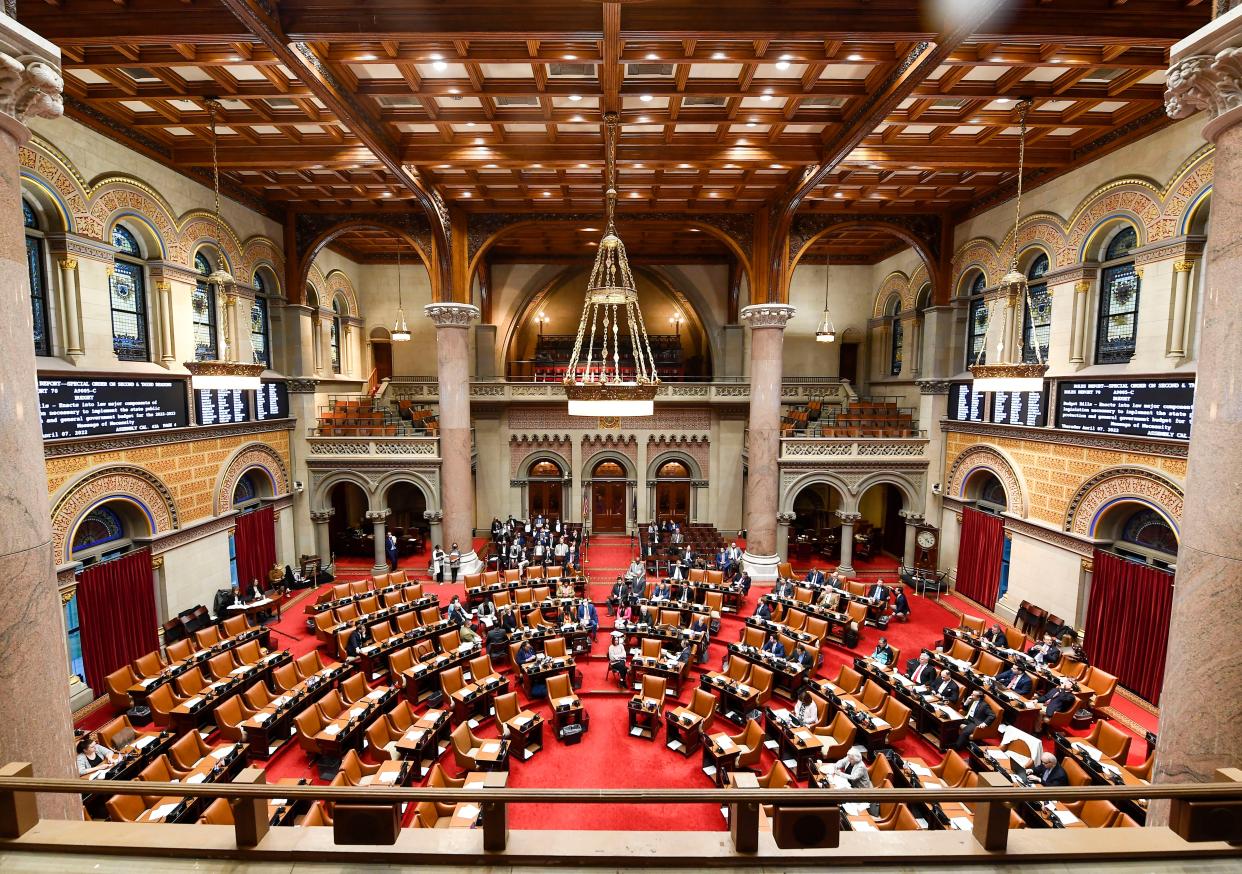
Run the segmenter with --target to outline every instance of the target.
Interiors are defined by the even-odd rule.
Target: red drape
[[[1173,592],[1173,575],[1164,570],[1124,559],[1111,553],[1096,550],[1085,631],[1084,648],[1091,664],[1117,676],[1120,683],[1149,702],[1158,703],[1163,680]]]
[[[158,648],[158,626],[150,550],[142,549],[119,558],[86,568],[78,578],[77,593],[80,632],[87,683],[98,694],[106,692],[106,676],[137,658]]]
[[[252,581],[258,580],[261,588],[266,586],[267,575],[276,559],[274,510],[269,506],[244,514],[237,519],[234,541],[238,582],[243,595],[250,593]]]
[[[997,598],[1004,545],[1003,522],[1002,517],[964,507],[956,581],[956,591],[989,610],[994,608]]]

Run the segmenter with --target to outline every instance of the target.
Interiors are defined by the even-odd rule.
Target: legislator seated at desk
[[[1033,683],[1030,677],[1019,666],[1015,665],[997,675],[996,680],[998,685],[1019,695],[1026,697],[1031,695],[1033,688]]]

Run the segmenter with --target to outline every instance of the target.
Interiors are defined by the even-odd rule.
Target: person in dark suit
[[[508,633],[504,626],[498,623],[487,630],[486,639],[490,650],[493,645],[500,645],[507,641],[508,637]]]
[[[930,688],[933,698],[940,703],[951,704],[956,702],[960,693],[959,687],[952,679],[948,669],[941,671],[939,677]]]
[[[908,622],[910,617],[910,609],[907,597],[903,586],[897,585],[895,588],[895,592],[892,609],[894,618],[903,622]]]
[[[1055,714],[1071,710],[1076,704],[1077,698],[1074,692],[1073,680],[1063,679],[1060,684],[1049,689],[1038,698],[1039,703],[1044,705],[1045,720]]]
[[[996,715],[979,690],[975,690],[970,693],[964,705],[964,712],[965,720],[956,739],[952,745],[954,749],[960,752],[965,750],[975,730],[982,726],[989,726],[995,721]]]
[[[983,639],[987,642],[999,647],[1008,647],[1008,642],[1003,626],[997,623],[983,633]]]
[[[814,658],[805,646],[795,646],[793,653],[789,657],[790,661],[797,665],[805,667],[810,671],[813,667]]]
[[[657,600],[668,600],[671,596],[671,590],[669,585],[665,580],[660,580],[653,586],[652,599]]]
[[[762,650],[783,659],[786,657],[786,651],[784,646],[776,635],[771,635],[762,648]]]
[[[919,655],[917,660],[913,661],[908,670],[907,675],[916,685],[930,686],[935,681],[936,673],[935,669],[930,663],[928,653],[924,652]]]
[[[748,595],[751,585],[751,580],[748,572],[743,570],[739,577],[736,580],[737,584],[741,589],[744,595]]]
[[[677,657],[677,662],[680,664],[689,664],[691,660],[695,648],[693,643],[689,641],[685,641],[683,646]]]
[[[885,637],[880,637],[873,652],[870,656],[871,660],[881,665],[886,666],[892,665],[895,658],[895,653]]]
[[[576,617],[577,621],[586,627],[593,642],[596,638],[599,624],[599,619],[596,607],[592,602],[585,600],[577,606]]]
[[[371,640],[371,635],[369,627],[361,621],[352,631],[347,640],[346,646],[347,656],[352,659],[357,657],[360,649],[368,644]]]
[[[1054,666],[1060,661],[1061,651],[1051,634],[1045,634],[1041,643],[1037,644],[1029,649],[1027,654],[1034,658],[1040,664]]]
[[[1033,687],[1031,677],[1015,665],[996,676],[997,683],[1002,687],[1025,697],[1031,694]]]
[[[889,595],[889,589],[884,585],[884,581],[881,579],[868,588],[867,597],[874,600],[882,602],[887,602]]]
[[[756,608],[754,615],[758,617],[766,620],[771,618],[771,609],[769,603],[765,600],[760,600]]]
[[[536,654],[534,648],[530,641],[524,641],[520,646],[516,654],[516,664],[521,665],[536,659]]]
[[[1040,762],[1028,772],[1032,780],[1046,787],[1069,786],[1068,777],[1064,769],[1052,753],[1045,752],[1041,755]]]
[[[512,608],[508,607],[503,607],[500,613],[499,626],[507,632],[511,632],[515,630],[517,626],[517,619]]]
[[[815,586],[822,585],[825,579],[823,571],[817,568],[813,568],[806,573],[805,581]]]
[[[793,598],[795,587],[793,580],[783,579],[778,579],[774,588],[774,591],[777,597],[788,598]]]

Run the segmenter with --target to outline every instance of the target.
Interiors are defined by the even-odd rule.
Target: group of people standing
[[[517,520],[511,515],[505,520],[494,518],[491,525],[491,537],[495,551],[496,570],[513,569],[522,570],[529,565],[560,566],[566,575],[572,575],[581,570],[581,528],[565,526],[559,519],[549,520],[540,515],[531,520]]]

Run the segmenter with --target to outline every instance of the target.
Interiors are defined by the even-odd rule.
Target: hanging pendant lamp
[[[829,307],[829,288],[831,256],[827,255],[825,266],[825,290],[823,315],[815,333],[816,342],[827,343],[835,342],[835,331]]]
[[[402,294],[401,241],[398,238],[397,261],[398,309],[391,336],[392,342],[405,342],[411,340],[411,334],[404,316]]]

